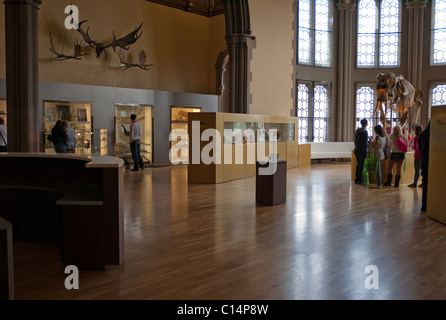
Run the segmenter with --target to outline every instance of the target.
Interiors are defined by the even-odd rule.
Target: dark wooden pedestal
[[[7,221],[1,218],[0,219],[0,300],[14,300],[14,289],[13,266],[13,252],[12,225]]]
[[[256,201],[258,204],[274,206],[286,203],[286,196],[287,174],[287,161],[280,161],[276,163],[277,167],[276,173],[264,175],[260,174],[260,170],[261,168],[265,169],[275,164],[261,164],[257,161],[256,176]]]

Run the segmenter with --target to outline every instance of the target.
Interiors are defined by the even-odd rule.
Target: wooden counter
[[[12,227],[11,223],[1,218],[0,219],[0,300],[14,300],[14,291],[13,260]]]
[[[61,261],[68,265],[75,265],[82,270],[105,270],[107,265],[120,265],[123,261],[124,252],[123,233],[123,176],[124,164],[121,159],[107,156],[27,153],[5,153],[0,155],[1,184],[0,201],[3,205],[0,216],[13,224],[14,239],[48,241],[59,244],[61,248]]]

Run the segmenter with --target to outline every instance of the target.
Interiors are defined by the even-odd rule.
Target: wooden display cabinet
[[[279,161],[287,161],[287,168],[294,168],[299,166],[298,135],[298,118],[291,117],[253,115],[224,113],[197,113],[189,115],[188,125],[189,141],[189,152],[188,179],[189,183],[214,184],[249,177],[256,176],[256,162],[260,160],[266,160],[274,153],[279,155]],[[206,129],[216,129],[220,134],[221,153],[215,155],[215,161],[209,165],[202,162],[201,155],[203,151],[207,152],[207,148],[210,142],[204,141],[199,142]],[[276,142],[270,142],[268,134],[270,129],[278,130]],[[200,137],[193,137],[194,122],[199,123],[199,130]],[[200,152],[200,159],[194,159],[193,154],[194,150]],[[225,130],[231,130],[233,134],[225,137]],[[194,145],[198,142],[199,146]]]
[[[446,181],[446,172],[444,164],[446,153],[446,106],[432,106],[431,111],[430,144],[429,149],[428,179],[427,200],[427,216],[440,222],[446,225],[446,216],[444,192],[444,181]]]

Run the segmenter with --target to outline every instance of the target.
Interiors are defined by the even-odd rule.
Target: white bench
[[[352,151],[354,150],[354,142],[326,142],[322,143],[311,143],[311,159],[319,160],[324,159],[340,159],[347,158],[351,159],[352,155]]]

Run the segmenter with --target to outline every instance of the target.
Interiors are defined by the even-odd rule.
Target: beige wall
[[[39,39],[40,81],[56,82],[147,89],[166,91],[215,94],[215,71],[210,70],[218,56],[217,47],[224,43],[224,17],[209,18],[141,0],[78,0],[74,3],[70,0],[44,0],[39,11]],[[88,20],[84,29],[90,28],[89,35],[95,40],[100,40],[106,43],[112,40],[113,30],[118,38],[131,32],[143,22],[143,35],[130,49],[126,54],[131,56],[133,62],[138,62],[139,50],[145,50],[148,55],[147,62],[155,64],[151,71],[144,71],[138,68],[123,70],[119,69],[119,57],[110,49],[98,60],[93,52],[81,61],[69,60],[61,62],[54,62],[50,50],[49,32],[53,33],[54,43],[57,50],[66,54],[72,54],[74,41],[82,38],[77,31],[64,29],[64,23],[67,16],[64,12],[65,7],[71,3],[78,6],[80,13],[80,20]],[[5,77],[4,64],[4,38],[0,38],[0,77]],[[2,2],[0,12],[0,25],[4,26],[4,6]]]
[[[278,1],[264,0],[254,0],[249,3],[250,7],[252,35],[256,37],[255,43],[255,47],[252,52],[252,59],[250,67],[252,74],[252,80],[250,84],[250,92],[252,96],[252,103],[249,107],[249,113],[254,114],[290,116],[293,108],[293,41],[294,37],[293,24],[294,20],[293,7],[293,0],[282,0]]]

